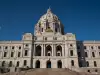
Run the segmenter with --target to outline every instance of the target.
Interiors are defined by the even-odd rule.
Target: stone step
[[[69,70],[70,69],[32,69],[28,70],[19,72],[14,72],[10,73],[0,74],[1,75],[95,75],[95,74],[81,73]]]

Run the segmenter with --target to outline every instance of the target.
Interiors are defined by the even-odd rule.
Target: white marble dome
[[[64,32],[63,27],[63,26],[60,21],[56,15],[52,13],[51,9],[50,8],[46,11],[48,12],[42,16],[41,17],[38,22],[35,26],[35,35],[42,35],[42,33],[49,32],[55,33],[53,34],[59,33],[63,34],[63,30]]]

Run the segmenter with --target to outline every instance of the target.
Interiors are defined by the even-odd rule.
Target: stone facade
[[[99,70],[100,66],[100,42],[98,41],[77,41],[76,38],[75,34],[69,33],[64,34],[64,28],[58,17],[54,14],[52,12],[50,8],[47,11],[47,13],[43,15],[35,26],[34,33],[34,35],[30,33],[25,33],[23,36],[21,41],[0,41],[0,67],[10,67],[27,68],[25,67],[34,68],[68,68],[73,70],[82,71],[91,71],[91,69],[97,71]]]

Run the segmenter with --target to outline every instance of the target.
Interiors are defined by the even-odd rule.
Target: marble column
[[[56,56],[56,51],[55,44],[53,44],[53,49],[54,47],[53,52],[54,52],[53,55]]]
[[[41,55],[42,57],[44,53],[43,54],[44,45],[42,43]]]
[[[54,52],[53,53],[54,50],[53,45],[52,43],[52,57]]]
[[[35,49],[36,45],[34,43],[34,54],[33,52],[34,55],[32,56],[35,56]]]
[[[64,56],[64,45],[62,45],[62,56]]]
[[[43,50],[44,48],[43,56],[45,56],[45,49],[46,45],[44,44]]]

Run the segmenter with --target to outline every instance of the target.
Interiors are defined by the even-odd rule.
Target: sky
[[[76,39],[79,40],[100,40],[100,0],[0,0],[0,40],[21,40],[23,34],[27,32],[31,32],[33,35],[34,31],[34,27],[35,25],[38,21],[41,16],[44,15],[49,7],[50,6],[53,13],[57,15],[63,24],[64,26],[64,32],[67,33],[72,33],[76,34]]]

